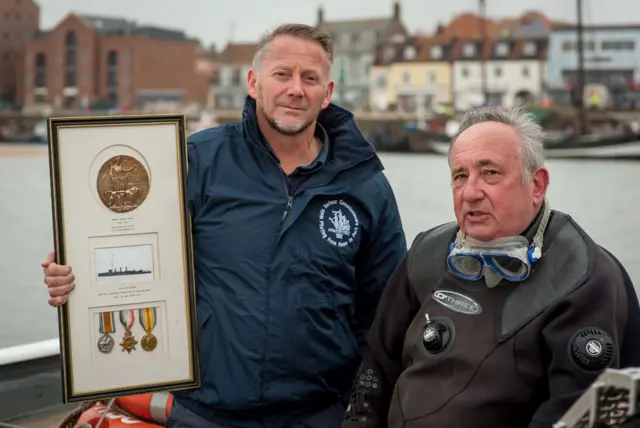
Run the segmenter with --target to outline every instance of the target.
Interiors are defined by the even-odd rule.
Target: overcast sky
[[[268,29],[282,22],[298,22],[315,24],[318,6],[322,5],[325,10],[325,18],[331,20],[386,16],[391,15],[393,0],[38,0],[41,7],[41,26],[46,29],[52,27],[69,12],[129,18],[142,23],[170,27],[183,30],[190,36],[200,38],[204,44],[215,43],[220,50],[229,41],[255,41]],[[405,0],[401,2],[403,20],[412,32],[419,31],[432,32],[438,21],[446,22],[458,13],[477,10],[478,0]],[[576,15],[576,0],[486,0],[487,14],[494,17],[513,16],[530,9],[537,9],[554,18],[575,21]],[[640,0],[583,0],[585,23],[640,22]]]

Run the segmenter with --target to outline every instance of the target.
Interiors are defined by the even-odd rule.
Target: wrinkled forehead
[[[496,122],[485,122],[473,125],[461,133],[453,145],[451,152],[451,169],[462,167],[468,168],[488,165],[492,164],[497,165],[513,162],[519,162],[521,158],[518,142],[519,137],[516,131],[508,125]]]
[[[284,35],[275,37],[268,45],[265,53],[264,62],[269,68],[278,67],[299,68],[297,69],[316,71],[328,71],[331,65],[327,54],[319,43],[315,41]]]

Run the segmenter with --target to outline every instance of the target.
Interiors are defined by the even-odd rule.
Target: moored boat
[[[545,154],[546,158],[552,158],[583,159],[587,158],[596,159],[621,159],[640,160],[640,134],[636,133],[629,134],[606,136],[591,135],[573,136],[567,137],[556,140],[549,139],[544,142]],[[434,152],[440,154],[447,155],[449,150],[450,142],[446,136],[442,136],[431,139],[431,146]]]

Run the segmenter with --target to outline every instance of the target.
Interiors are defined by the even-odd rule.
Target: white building
[[[546,61],[547,41],[543,39],[520,39],[501,39],[485,41],[475,40],[457,40],[452,49],[452,81],[454,101],[456,109],[464,110],[484,104],[483,87],[483,66],[489,105],[515,106],[524,100],[538,98],[546,89]]]
[[[369,103],[370,72],[374,59],[376,48],[380,43],[385,43],[398,37],[408,37],[409,32],[402,21],[400,1],[394,1],[391,16],[377,19],[347,20],[325,20],[323,8],[318,9],[318,16],[316,26],[331,35],[334,41],[334,72],[333,79],[335,83],[333,100],[341,106],[356,110],[367,107]]]

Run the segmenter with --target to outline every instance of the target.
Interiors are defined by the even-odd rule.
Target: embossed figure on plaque
[[[103,164],[98,173],[97,184],[97,189],[100,199],[105,206],[112,211],[118,213],[124,213],[132,211],[142,204],[148,195],[150,185],[148,172],[138,160],[130,156],[124,155],[118,155],[111,158]]]
[[[114,339],[108,334],[116,332],[115,331],[114,315],[113,312],[104,312],[100,314],[100,324],[99,331],[103,334],[98,341],[98,348],[101,352],[106,353],[110,353],[113,348],[114,344]]]
[[[152,334],[152,330],[153,330],[156,324],[156,308],[145,308],[139,310],[139,321],[146,333],[141,340],[141,344],[142,348],[146,351],[152,351],[156,348],[157,344],[157,338]]]
[[[124,310],[120,312],[120,316],[119,316],[121,324],[125,327],[125,333],[123,338],[120,344],[123,348],[122,351],[127,351],[127,353],[131,353],[132,350],[136,350],[135,346],[138,342],[133,336],[131,330],[135,319],[134,310]]]

